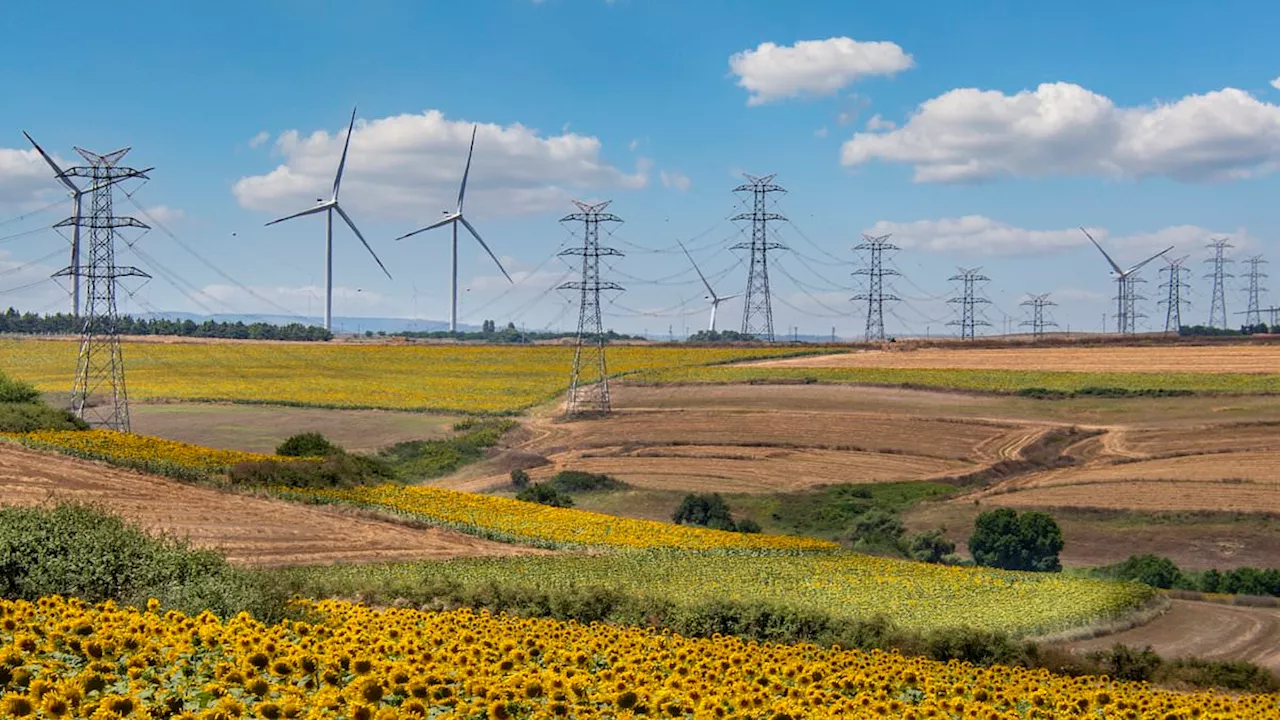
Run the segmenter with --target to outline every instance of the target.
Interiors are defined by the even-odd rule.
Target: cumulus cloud
[[[65,191],[55,179],[52,171],[35,150],[0,148],[0,205],[23,207],[38,202],[50,202],[60,195],[65,195]],[[55,160],[64,168],[71,164],[55,156]]]
[[[691,179],[682,173],[674,171],[670,172],[664,171],[660,171],[660,179],[663,187],[676,189],[682,192],[688,190],[691,185]]]
[[[366,121],[357,120],[342,186],[344,200],[353,213],[372,212],[403,219],[434,219],[454,204],[473,128],[471,122],[447,119],[441,112],[433,110],[418,114],[404,114]],[[600,139],[567,132],[554,136],[542,136],[535,130],[517,123],[511,125],[479,124],[467,198],[468,207],[481,212],[516,214],[544,211],[565,206],[569,199],[583,192],[643,188],[648,182],[648,160],[638,159],[635,172],[629,173],[604,161]],[[267,174],[241,178],[232,189],[243,207],[277,213],[300,210],[329,192],[346,133],[318,130],[306,135],[292,129],[278,136],[274,148],[286,161]]]
[[[876,132],[896,129],[897,126],[895,122],[885,119],[880,114],[876,114],[867,120],[865,128],[868,132]]]
[[[1280,77],[1277,77],[1270,82],[1270,85],[1275,89],[1280,90]]]
[[[248,141],[248,146],[251,148],[257,148],[265,144],[270,138],[270,134],[264,130],[258,133]]]
[[[1174,102],[1121,108],[1108,98],[1071,83],[1048,83],[1012,95],[970,88],[956,89],[922,103],[900,128],[890,132],[859,132],[843,144],[841,161],[848,167],[879,161],[912,165],[916,182],[977,182],[1004,176],[1092,175],[1117,178],[1164,176],[1190,183],[1249,177],[1274,172],[1280,159],[1280,106],[1261,101],[1245,91],[1233,88],[1180,98]]]
[[[1090,245],[1088,238],[1077,228],[1042,230],[1022,228],[979,215],[908,222],[880,221],[864,231],[870,235],[892,234],[892,243],[904,248],[916,248],[931,252],[995,256],[1024,256]],[[1187,253],[1198,254],[1211,237],[1228,234],[1238,246],[1248,242],[1248,235],[1242,229],[1232,233],[1222,233],[1192,225],[1179,225],[1148,232],[1114,236],[1105,228],[1088,228],[1089,232],[1117,261],[1141,259],[1170,246],[1174,247],[1173,255]]]
[[[790,46],[781,46],[771,42],[764,42],[754,49],[737,52],[729,58],[730,71],[739,78],[737,84],[750,93],[747,105],[759,105],[778,100],[796,97],[831,95],[864,77],[882,75],[892,75],[912,67],[914,62],[911,56],[893,42],[864,42],[845,37],[833,37],[823,40],[800,41]]]
[[[147,221],[155,221],[167,227],[171,227],[176,223],[186,218],[186,211],[165,205],[157,205],[144,208],[145,212],[141,214],[140,220],[149,224],[155,224]]]

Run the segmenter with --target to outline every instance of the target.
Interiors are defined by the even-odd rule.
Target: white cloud
[[[897,44],[890,42],[861,42],[845,37],[834,37],[823,40],[800,41],[791,46],[780,46],[771,42],[761,43],[757,48],[736,53],[729,58],[730,71],[739,77],[737,84],[750,92],[748,105],[757,105],[793,97],[830,95],[864,77],[879,75],[891,75],[914,66],[913,59]]]
[[[1050,83],[1012,95],[970,88],[956,89],[922,103],[901,128],[887,133],[857,133],[842,146],[842,164],[855,167],[875,160],[913,165],[917,182],[973,182],[1005,176],[1095,175],[1118,178],[1165,176],[1188,182],[1242,178],[1272,172],[1280,162],[1280,106],[1263,102],[1242,90],[1230,88],[1148,106],[1118,107],[1112,100],[1071,83]]]
[[[1280,90],[1280,77],[1277,77],[1270,82],[1270,85],[1275,89]]]
[[[691,179],[687,176],[679,172],[674,171],[670,172],[665,171],[661,171],[660,176],[661,184],[667,188],[674,188],[682,192],[688,190],[691,185]]]
[[[186,211],[165,205],[157,205],[145,208],[145,214],[140,214],[139,220],[152,224],[149,220],[154,220],[167,227],[172,228],[174,224],[186,218]]]
[[[258,133],[248,141],[248,146],[251,148],[257,148],[263,145],[270,139],[270,134],[264,130]]]
[[[71,308],[70,295],[50,276],[57,270],[66,265],[66,256],[52,265],[15,258],[11,251],[0,251],[0,308],[14,307],[22,311],[41,312],[69,312]]]
[[[979,215],[906,222],[880,221],[864,231],[871,235],[891,234],[893,243],[903,248],[917,248],[931,252],[995,256],[1031,255],[1090,245],[1088,238],[1077,228],[1040,230],[1017,227]],[[1198,257],[1211,236],[1231,236],[1233,244],[1240,246],[1249,242],[1249,236],[1242,229],[1230,234],[1190,225],[1168,226],[1152,232],[1113,236],[1104,228],[1088,228],[1089,232],[1117,261],[1140,259],[1173,245],[1172,256],[1189,253]]]
[[[53,172],[34,149],[29,150],[0,148],[0,205],[10,205],[24,207],[39,202],[47,203],[66,193],[61,185],[55,180]],[[55,161],[64,168],[71,164],[55,155]]]
[[[447,119],[441,112],[433,110],[418,114],[405,114],[356,123],[342,187],[344,200],[357,219],[369,211],[399,218],[436,219],[440,211],[454,204],[472,130],[471,122]],[[638,159],[635,173],[627,173],[601,159],[601,140],[572,133],[543,137],[535,130],[516,123],[511,125],[480,124],[468,188],[468,207],[482,212],[516,214],[559,208],[581,192],[642,188],[648,183],[647,160]],[[279,213],[300,210],[329,192],[344,140],[344,133],[319,130],[305,136],[293,129],[280,135],[274,147],[286,160],[268,174],[241,178],[232,189],[242,207]]]
[[[865,128],[868,132],[875,132],[896,129],[897,126],[895,122],[885,119],[880,114],[876,114],[867,120]]]
[[[638,148],[640,143],[640,139],[633,139],[629,142],[628,147],[630,151],[635,152]]]

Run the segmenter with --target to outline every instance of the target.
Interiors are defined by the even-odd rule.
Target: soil
[[[543,551],[495,542],[435,528],[416,528],[330,509],[214,490],[73,458],[36,452],[0,443],[0,503],[26,505],[67,500],[100,505],[153,532],[167,533],[190,539],[195,546],[220,550],[234,563],[255,566],[303,565],[526,554]]]
[[[1198,601],[1173,600],[1168,611],[1149,623],[1123,632],[1066,644],[1067,649],[1084,652],[1109,649],[1118,643],[1137,648],[1149,647],[1165,659],[1195,657],[1211,660],[1244,660],[1280,673],[1280,609],[1245,607]]]

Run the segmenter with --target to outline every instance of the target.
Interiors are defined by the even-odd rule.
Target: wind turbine
[[[719,305],[726,301],[740,296],[740,294],[736,294],[725,296],[718,296],[704,275],[703,275],[685,246],[679,241],[677,241],[691,263],[709,293],[707,297],[711,302],[711,309],[709,327],[709,332],[715,332],[717,310]]]
[[[73,202],[73,224],[70,268],[70,274],[73,286],[73,316],[79,317],[81,294],[80,265],[79,259],[80,253],[80,230],[82,215],[82,196],[94,188],[80,189],[31,136],[24,130],[24,135],[54,172],[56,179],[67,188]]]
[[[324,324],[325,330],[331,330],[333,289],[333,215],[335,211],[346,223],[375,260],[384,273],[391,279],[389,272],[360,232],[350,217],[339,205],[339,191],[353,129],[356,111],[354,106],[334,182],[330,200],[317,199],[318,204],[311,208],[265,223],[268,226],[295,218],[322,212],[326,212],[326,291]]]
[[[1133,279],[1137,272],[1148,263],[1173,249],[1171,246],[1125,270],[1120,267],[1103,249],[1088,231],[1081,227],[1081,231],[1086,235],[1111,266],[1116,279],[1118,288],[1117,301],[1118,332],[1122,334],[1134,332],[1134,318],[1131,313],[1134,298]]]
[[[474,149],[477,128],[474,124],[470,147],[457,201],[456,211],[445,211],[445,217],[434,223],[396,238],[399,241],[420,233],[447,225],[452,225],[452,270],[450,322],[450,332],[457,332],[458,268],[458,223],[462,224],[486,251],[509,282],[514,282],[501,263],[470,222],[464,217],[463,208],[466,187]]]

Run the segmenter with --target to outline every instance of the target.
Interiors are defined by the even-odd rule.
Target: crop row
[[[207,613],[194,618],[152,607],[146,611],[47,598],[35,603],[0,601],[0,715],[11,717],[351,718],[358,720],[405,718],[629,718],[633,717],[852,718],[1056,718],[1274,718],[1280,711],[1278,696],[1174,693],[1102,678],[1066,678],[1039,671],[938,662],[879,652],[824,650],[808,645],[757,644],[726,637],[702,640],[636,629],[478,614],[466,610],[432,614],[403,609],[376,610],[335,600],[302,607],[309,619],[266,626],[244,614],[224,622]]]
[[[221,471],[242,462],[278,459],[274,456],[238,451],[216,449],[155,437],[102,429],[81,431],[75,430],[43,430],[24,433],[0,433],[0,437],[37,449],[45,449],[88,459],[99,460],[128,467],[182,477],[200,477],[207,473]]]

